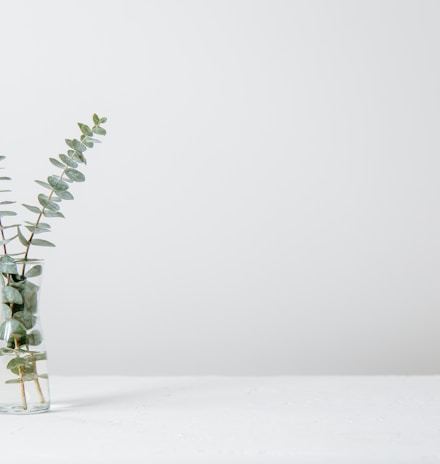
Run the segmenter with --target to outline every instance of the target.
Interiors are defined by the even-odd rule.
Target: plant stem
[[[45,400],[38,377],[34,380],[38,395],[41,403],[44,403],[45,401]],[[32,361],[32,362],[34,369],[36,375],[38,375],[36,361]],[[27,351],[31,351],[29,349],[29,345],[26,345],[26,346]]]
[[[6,240],[3,228],[3,225],[0,217],[0,228],[2,240],[4,241]],[[7,251],[6,244],[5,242],[3,245],[4,254],[7,255]]]
[[[42,404],[45,403],[45,399],[42,391],[41,386],[38,379],[34,380],[35,384],[40,401]]]
[[[26,262],[32,241],[33,238],[35,234],[36,233],[32,232],[28,240],[28,244],[26,247],[24,256],[23,260],[25,261],[23,264],[22,271],[22,275],[24,275],[25,270]],[[44,206],[43,205],[42,209],[38,215],[37,219],[35,223],[35,227],[39,227],[38,226],[45,211],[46,207]],[[48,196],[48,201],[50,201],[53,196],[55,192],[55,188],[54,190],[53,187]],[[65,174],[66,169],[68,169],[68,166],[66,166],[60,176],[60,180],[63,180],[62,179]],[[73,159],[73,156],[70,156],[69,159]]]
[[[23,367],[21,366],[20,365],[18,369],[19,373],[21,389],[21,394],[23,410],[27,410],[27,405],[25,389],[23,377]],[[15,348],[19,350],[19,345],[17,336],[15,334],[14,336]],[[19,355],[16,356],[19,357]]]

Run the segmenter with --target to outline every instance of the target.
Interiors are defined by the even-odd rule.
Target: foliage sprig
[[[10,356],[11,360],[5,365],[16,377],[6,380],[6,383],[17,383],[21,385],[23,409],[27,409],[25,387],[25,382],[34,381],[42,403],[44,399],[39,380],[47,378],[47,374],[37,372],[37,362],[46,360],[46,351],[29,348],[39,346],[44,341],[41,332],[36,328],[38,319],[38,301],[37,294],[39,287],[32,280],[41,274],[42,268],[38,261],[28,258],[32,246],[55,247],[53,242],[39,237],[51,231],[49,222],[53,218],[64,218],[61,208],[62,201],[75,199],[70,190],[71,184],[86,181],[80,166],[87,164],[85,153],[101,141],[95,137],[106,135],[106,130],[101,126],[107,121],[106,117],[101,118],[94,114],[91,127],[83,123],[77,123],[81,133],[80,138],[64,139],[68,149],[56,158],[49,158],[50,163],[59,170],[55,173],[48,176],[46,180],[36,180],[35,182],[46,190],[37,195],[37,202],[33,204],[22,204],[26,209],[36,215],[34,221],[26,221],[22,224],[17,223],[4,225],[4,218],[18,215],[8,206],[17,203],[9,200],[0,201],[0,246],[4,252],[0,254],[0,283],[1,287],[0,318],[0,338],[6,345],[0,348],[0,356]],[[12,242],[19,242],[23,248],[18,252],[10,253],[9,248]],[[10,177],[0,176],[0,183],[10,181]],[[2,189],[0,193],[11,192],[7,189]],[[4,160],[5,156],[0,156],[0,161]]]

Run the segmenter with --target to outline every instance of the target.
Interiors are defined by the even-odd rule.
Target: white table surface
[[[40,464],[89,463],[195,463],[269,463],[315,464],[320,463],[440,463],[440,376],[302,377],[68,377],[52,376],[51,381],[52,408],[50,413],[28,416],[0,415],[0,462]]]

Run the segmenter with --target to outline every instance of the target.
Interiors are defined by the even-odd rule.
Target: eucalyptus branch
[[[40,223],[43,216],[48,218],[59,217],[64,218],[64,216],[60,211],[59,203],[65,200],[70,200],[74,199],[73,195],[68,191],[70,182],[85,182],[85,175],[78,169],[78,165],[87,163],[84,154],[87,150],[93,148],[95,143],[100,143],[99,139],[94,138],[95,135],[106,135],[106,130],[100,126],[105,123],[108,118],[100,118],[94,113],[93,118],[94,124],[91,129],[88,125],[81,123],[77,123],[82,133],[79,139],[66,139],[65,141],[68,147],[67,154],[60,154],[59,159],[53,158],[48,159],[57,168],[62,169],[61,174],[48,176],[47,181],[35,181],[41,186],[49,190],[49,195],[41,194],[38,195],[39,206],[23,204],[27,209],[37,214],[37,217],[34,223],[29,223],[25,226],[31,233],[27,240],[18,228],[18,234],[20,242],[25,246],[24,261],[27,260],[31,245],[40,246],[47,246],[51,247],[56,246],[50,241],[34,238],[36,234],[42,234],[50,231],[50,224]],[[26,263],[24,263],[22,274],[24,273]]]
[[[85,176],[79,169],[79,165],[87,163],[84,153],[101,141],[94,136],[107,135],[102,125],[106,122],[106,118],[100,118],[94,113],[92,128],[82,123],[78,123],[81,133],[79,139],[66,139],[67,151],[56,158],[49,158],[52,165],[61,170],[57,174],[48,176],[47,181],[35,180],[38,184],[50,192],[38,194],[38,206],[26,204],[22,205],[36,215],[35,221],[25,221],[23,225],[19,224],[4,225],[3,218],[7,216],[16,216],[16,211],[0,210],[0,249],[4,250],[0,257],[0,356],[12,356],[5,368],[17,377],[5,380],[5,384],[20,384],[22,404],[21,409],[26,411],[29,406],[26,401],[26,385],[33,380],[41,404],[45,406],[46,402],[40,383],[40,379],[48,379],[47,373],[41,374],[41,365],[37,366],[38,362],[47,360],[46,353],[42,346],[43,338],[38,325],[38,294],[39,286],[35,280],[42,272],[41,264],[28,258],[32,245],[51,247],[55,246],[52,242],[35,237],[50,231],[51,227],[43,218],[50,219],[56,217],[64,218],[60,205],[63,200],[74,200],[69,190],[71,182],[85,182]],[[21,252],[9,253],[9,243],[17,239],[25,249]],[[0,206],[16,203],[13,201],[0,201]],[[30,233],[27,239],[23,234],[22,227],[27,229]],[[4,232],[8,229],[17,229],[16,235]],[[0,177],[0,181],[10,181],[9,177]],[[21,272],[18,271],[18,265],[22,265]],[[6,157],[0,155],[0,162]],[[1,194],[10,190],[0,190]],[[31,347],[41,347],[36,349]]]

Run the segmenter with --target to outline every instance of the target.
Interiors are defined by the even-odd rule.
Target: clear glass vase
[[[50,405],[47,361],[47,357],[41,325],[39,302],[43,269],[43,261],[37,260],[17,261],[9,256],[3,256],[0,261],[1,307],[0,312],[0,413],[17,414],[28,414],[44,412],[48,410]]]

